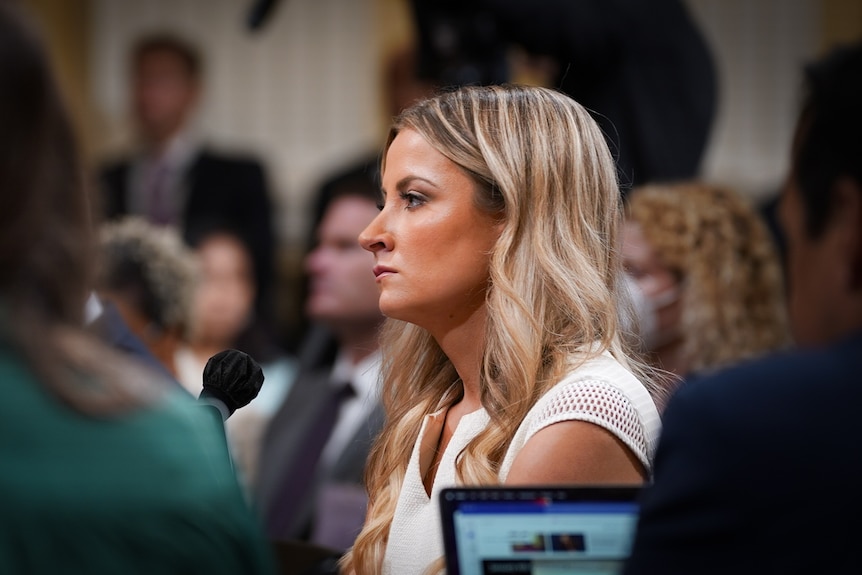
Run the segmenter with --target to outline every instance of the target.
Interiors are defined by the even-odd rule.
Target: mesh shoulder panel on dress
[[[575,420],[588,421],[606,429],[623,441],[649,468],[647,443],[638,413],[626,395],[616,387],[605,381],[589,379],[560,384],[544,399],[542,408],[531,422],[527,434],[528,438],[543,428],[558,422]]]

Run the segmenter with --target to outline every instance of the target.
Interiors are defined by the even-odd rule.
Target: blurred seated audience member
[[[627,197],[623,252],[626,269],[636,288],[636,300],[640,300],[639,342],[651,363],[684,379],[787,346],[790,339],[781,266],[772,238],[757,209],[730,189],[693,181],[636,187]]]
[[[256,492],[257,503],[272,540],[300,540],[341,551],[351,546],[364,521],[367,500],[363,476],[370,445],[382,425],[383,414],[378,391],[379,364],[378,331],[383,319],[378,304],[379,294],[373,273],[373,256],[359,245],[358,235],[378,215],[379,185],[374,178],[357,176],[332,189],[317,228],[317,246],[306,255],[305,264],[309,287],[304,309],[312,324],[300,351],[298,375],[283,405],[269,424],[262,449]],[[317,424],[330,413],[332,428],[320,430]],[[340,389],[348,390],[335,405],[328,402]]]
[[[262,364],[268,364],[271,369],[279,367],[285,358],[285,353],[273,335],[266,327],[254,303],[256,280],[255,264],[250,244],[245,236],[228,223],[216,219],[197,225],[188,232],[187,238],[198,265],[199,275],[191,307],[191,316],[187,344],[182,350],[194,357],[202,371],[207,359],[214,354],[228,348],[240,349]]]
[[[186,334],[197,272],[192,253],[173,230],[156,226],[139,217],[129,216],[119,221],[105,223],[102,227],[100,266],[97,281],[99,297],[115,306],[126,324],[173,376],[177,377],[175,354]]]
[[[84,319],[86,329],[106,343],[138,361],[145,363],[150,369],[154,369],[174,384],[179,385],[167,368],[131,330],[112,302],[104,300],[93,290],[87,299],[85,306]]]
[[[388,125],[389,120],[414,102],[431,94],[436,89],[434,84],[417,76],[416,47],[410,43],[393,49],[385,58],[382,76],[382,88]],[[380,189],[380,171],[381,151],[380,147],[374,147],[359,157],[327,174],[319,184],[312,196],[312,212],[313,224],[310,230],[308,244],[310,249],[317,244],[318,226],[331,200],[344,189],[372,185],[375,191]],[[300,318],[296,332],[301,333],[316,329],[304,311],[300,310]],[[302,305],[307,297],[307,285],[303,285],[300,290],[302,294],[297,304]]]
[[[276,243],[272,216],[274,210],[265,167],[259,159],[248,155],[228,154],[204,142],[206,134],[193,122],[204,94],[204,61],[197,48],[186,39],[171,33],[152,32],[137,39],[129,53],[129,105],[135,136],[134,146],[124,154],[100,166],[101,201],[107,218],[114,219],[129,215],[138,215],[153,223],[176,227],[187,241],[189,232],[201,222],[216,218],[227,221],[247,237],[255,260],[256,284],[256,307],[265,319],[272,317],[272,305]]]
[[[273,560],[239,488],[225,451],[221,423],[183,394],[162,383],[160,376],[101,342],[83,328],[85,303],[91,291],[96,241],[73,134],[40,39],[16,2],[0,2],[0,189],[0,378],[5,396],[0,404],[0,573],[191,574],[273,574]]]
[[[260,364],[266,378],[256,399],[225,421],[232,454],[245,485],[253,484],[260,441],[266,423],[282,402],[294,376],[293,360],[279,349],[260,324],[254,304],[255,285],[254,262],[247,244],[228,227],[215,224],[191,232],[190,238],[199,273],[191,303],[187,337],[177,348],[174,361],[179,381],[196,398],[202,390],[202,375],[209,358],[226,349],[238,349],[248,354]]]
[[[624,570],[625,575],[721,575],[804,574],[815,573],[859,573],[858,528],[852,521],[862,513],[859,407],[862,400],[862,158],[862,42],[833,51],[806,69],[806,93],[797,123],[779,214],[786,240],[789,316],[797,349],[746,363],[681,387],[671,399],[664,414],[664,429],[656,452],[654,481],[644,494],[631,556]]]

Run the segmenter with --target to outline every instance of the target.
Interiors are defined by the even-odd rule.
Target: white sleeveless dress
[[[606,352],[586,362],[568,375],[544,395],[528,413],[516,432],[502,462],[499,478],[504,483],[515,458],[526,443],[536,432],[554,423],[575,420],[587,421],[605,428],[628,446],[649,472],[660,429],[660,417],[654,402],[643,384]],[[455,485],[455,457],[489,423],[489,417],[483,408],[463,416],[442,456],[429,498],[422,481],[422,470],[427,468],[429,461],[420,461],[420,454],[424,453],[428,459],[434,451],[445,416],[445,409],[426,417],[413,449],[395,511],[385,555],[383,573],[387,575],[420,575],[435,561],[443,555],[438,499],[440,490]]]

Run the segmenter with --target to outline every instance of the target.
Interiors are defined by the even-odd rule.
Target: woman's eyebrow
[[[437,189],[437,184],[430,180],[420,176],[410,175],[404,177],[397,181],[394,187],[396,191],[402,191],[409,187],[410,184],[414,182],[422,182]],[[386,189],[381,184],[380,191],[381,199],[385,199],[387,195]]]
[[[420,176],[410,175],[411,176],[406,176],[398,181],[396,184],[396,190],[402,190],[409,186],[409,184],[417,181],[422,182],[431,186],[436,187],[438,186],[432,181],[426,178]]]

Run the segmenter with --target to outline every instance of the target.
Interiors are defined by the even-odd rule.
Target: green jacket
[[[84,416],[56,400],[13,353],[0,342],[0,568],[2,574],[80,573],[93,574],[274,574],[273,557],[254,516],[246,504],[229,461],[221,422],[180,392],[169,392],[159,404],[111,419]]]

